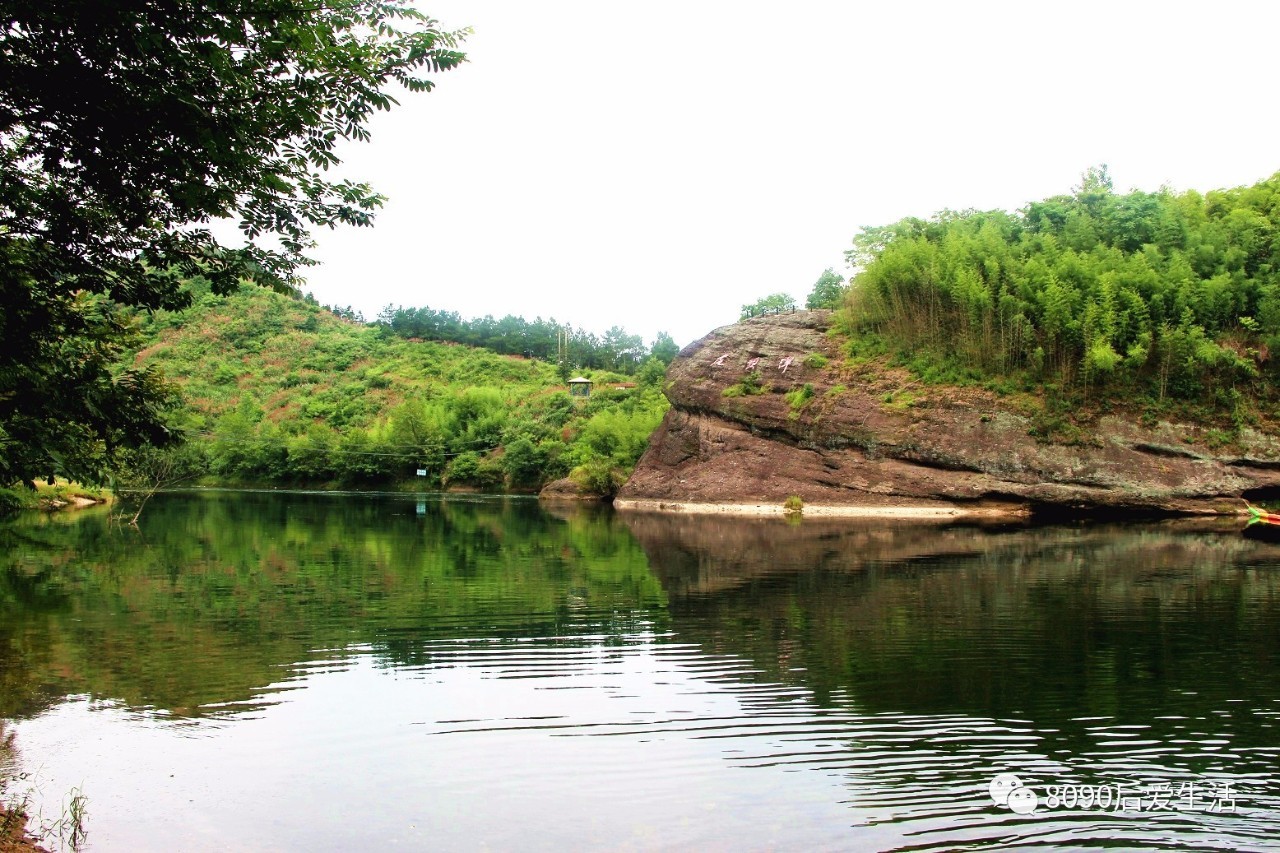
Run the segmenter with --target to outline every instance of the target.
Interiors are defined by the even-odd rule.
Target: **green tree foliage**
[[[637,459],[646,447],[650,435],[657,426],[661,418],[661,411],[655,407],[644,406],[627,409],[619,408],[597,412],[583,426],[578,456],[586,460],[593,456],[611,460],[621,468]]]
[[[429,404],[420,397],[407,400],[390,412],[388,442],[390,449],[404,451],[412,457],[416,466],[437,474],[442,471],[446,462],[446,451],[453,422],[448,409],[441,403]]]
[[[86,483],[105,482],[122,448],[138,443],[167,443],[166,412],[175,401],[160,372],[152,367],[133,369],[121,366],[121,358],[140,341],[137,325],[127,312],[102,295],[83,291],[53,295],[16,255],[27,255],[27,247],[6,238],[0,225],[0,371],[0,485],[60,476]]]
[[[750,318],[796,311],[797,305],[795,299],[786,293],[778,292],[761,298],[754,303],[742,306],[740,318],[744,320]]]
[[[667,365],[678,355],[680,348],[666,331],[661,331],[656,336],[650,348],[650,356]]]
[[[205,0],[184,3],[4,3],[0,61],[0,321],[0,482],[57,474],[98,481],[124,446],[165,440],[166,395],[158,375],[118,364],[118,354],[132,343],[128,308],[180,307],[189,296],[180,281],[201,274],[217,292],[227,292],[244,278],[279,288],[295,287],[314,226],[367,225],[383,199],[365,184],[328,177],[341,143],[368,139],[367,119],[395,103],[388,86],[426,92],[434,83],[422,74],[451,70],[465,59],[456,49],[462,34],[448,32],[407,4],[374,0],[240,2]],[[246,246],[220,247],[207,224],[222,217],[237,220]]]
[[[636,373],[635,377],[640,385],[660,386],[665,377],[668,365],[655,356],[650,356]]]
[[[605,363],[602,365],[607,369],[629,374],[634,372],[647,353],[640,335],[630,335],[622,327],[614,326],[605,332],[601,341]]]
[[[845,295],[847,288],[843,278],[836,274],[832,268],[827,268],[816,281],[806,301],[806,309],[834,309],[839,307]]]
[[[943,211],[930,220],[910,219],[860,232],[847,256],[861,271],[854,279],[848,301],[856,325],[880,332],[892,345],[987,376],[1020,374],[1068,388],[1110,388],[1231,408],[1241,392],[1270,397],[1276,384],[1280,341],[1280,174],[1252,186],[1206,193],[1161,191],[1116,194],[1105,168],[1090,169],[1073,193],[1032,203],[1017,213]]]

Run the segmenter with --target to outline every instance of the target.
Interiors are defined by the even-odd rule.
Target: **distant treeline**
[[[1250,187],[1201,193],[1172,191],[1115,193],[1105,167],[1089,170],[1073,193],[1032,203],[1018,212],[943,212],[928,220],[912,218],[861,232],[847,257],[858,268],[848,298],[856,330],[879,334],[888,346],[912,358],[920,370],[946,380],[960,373],[1038,383],[1154,403],[1173,398],[1235,412],[1243,396],[1272,398],[1280,366],[1280,174]]]
[[[468,319],[453,311],[437,310],[429,307],[411,308],[389,305],[369,324],[390,335],[402,338],[456,343],[483,348],[500,354],[524,356],[562,365],[566,369],[601,369],[631,374],[651,356],[667,365],[680,350],[669,334],[661,331],[647,347],[641,336],[627,333],[624,328],[615,325],[601,336],[551,319],[534,318],[533,322],[511,314],[496,320],[492,315]],[[356,322],[366,322],[363,316],[349,308],[328,307],[335,315]]]

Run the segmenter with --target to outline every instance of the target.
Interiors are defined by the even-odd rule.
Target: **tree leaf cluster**
[[[795,299],[785,292],[778,292],[758,299],[756,302],[742,306],[739,319],[743,320],[756,317],[793,312],[798,308]]]
[[[806,309],[835,309],[839,308],[844,299],[848,289],[844,279],[834,272],[833,268],[827,268],[820,276],[814,285],[806,300]]]

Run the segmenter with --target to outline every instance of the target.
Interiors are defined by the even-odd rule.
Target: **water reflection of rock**
[[[821,704],[849,694],[863,710],[920,713],[960,712],[997,718],[1023,716],[1060,721],[1092,715],[1147,721],[1163,707],[1200,707],[1210,719],[1229,702],[1271,704],[1263,685],[1280,683],[1280,549],[1240,538],[1237,525],[1168,523],[1145,526],[1101,526],[989,530],[911,525],[787,524],[748,520],[651,515],[626,518],[668,594],[676,635],[713,653],[748,657],[765,680],[803,684]]]
[[[858,569],[871,562],[977,555],[989,546],[989,535],[984,528],[925,524],[901,521],[878,521],[871,523],[842,520],[822,520],[791,523],[782,520],[652,513],[631,513],[621,516],[624,523],[639,540],[668,593],[673,596],[711,594],[739,587],[763,576],[784,573]]]

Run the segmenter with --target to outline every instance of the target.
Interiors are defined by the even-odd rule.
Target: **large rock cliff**
[[[615,504],[620,508],[778,512],[791,495],[803,499],[806,514],[824,510],[834,514],[1007,512],[1052,507],[1098,513],[1122,511],[1206,514],[1239,511],[1242,499],[1280,491],[1280,442],[1274,436],[1246,430],[1234,441],[1230,452],[1209,450],[1211,433],[1199,426],[1161,422],[1150,427],[1120,415],[1100,417],[1089,429],[1088,440],[1067,445],[1037,439],[1031,418],[1012,403],[984,390],[921,385],[904,371],[874,365],[851,368],[830,332],[831,312],[812,311],[755,319],[718,329],[681,352],[668,371],[666,393],[673,405]]]

